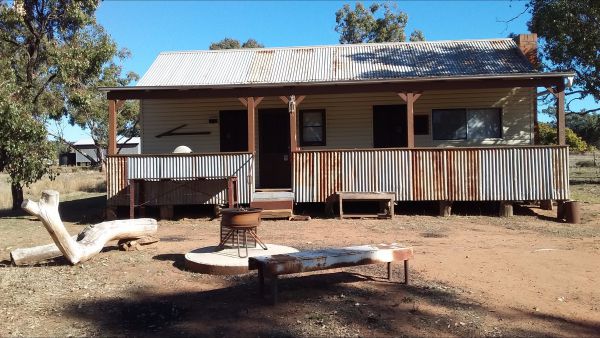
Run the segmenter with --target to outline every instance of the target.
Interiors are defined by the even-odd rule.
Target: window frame
[[[300,146],[326,146],[326,109],[301,109],[299,113],[300,135]],[[321,125],[320,127],[322,131],[322,141],[305,141],[304,137],[305,135],[304,129],[308,127],[316,127],[314,126],[305,126],[304,121],[305,113],[321,113]]]

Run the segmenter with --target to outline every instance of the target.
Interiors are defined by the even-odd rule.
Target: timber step
[[[261,213],[261,218],[264,219],[289,219],[293,217],[293,210],[291,209],[270,209],[268,210],[263,210]]]
[[[254,208],[262,208],[263,210],[261,217],[265,219],[274,218],[289,218],[293,216],[293,209],[294,197],[293,192],[287,191],[258,191],[254,193],[250,206]]]

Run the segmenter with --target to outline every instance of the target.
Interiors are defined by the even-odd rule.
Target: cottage
[[[444,209],[453,201],[498,201],[505,205],[517,200],[569,200],[568,169],[568,149],[565,144],[564,89],[573,81],[573,72],[541,72],[537,70],[537,45],[535,33],[510,39],[415,42],[207,51],[164,52],[160,54],[136,86],[105,88],[109,102],[110,145],[108,151],[108,206],[161,206],[166,210],[176,204],[222,204],[229,200],[277,209],[291,209],[294,203],[323,203],[338,192],[392,192],[396,201],[438,201]],[[117,155],[115,141],[116,112],[123,100],[139,100],[142,155]],[[559,146],[536,145],[536,87],[545,88],[556,97]],[[171,154],[180,144],[189,147],[193,153]]]

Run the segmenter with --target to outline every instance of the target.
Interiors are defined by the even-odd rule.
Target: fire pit
[[[233,246],[238,248],[238,257],[248,257],[248,245],[247,234],[250,234],[251,238],[265,250],[268,250],[267,246],[261,241],[257,234],[257,228],[260,224],[261,220],[261,215],[262,209],[258,208],[226,208],[221,211],[222,218],[221,221],[221,239],[218,247],[222,249],[230,238]],[[242,256],[240,250],[241,247],[245,248],[246,255]],[[242,242],[240,246],[240,236],[242,236]]]

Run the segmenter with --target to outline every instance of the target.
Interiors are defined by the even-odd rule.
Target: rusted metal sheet
[[[127,205],[129,202],[129,197],[127,177],[127,157],[115,157],[109,156],[107,159],[106,175],[107,185],[107,205],[110,206]]]
[[[394,244],[370,245],[355,246],[349,247],[307,251],[303,251],[295,253],[277,255],[253,257],[249,258],[249,269],[256,269],[261,265],[265,273],[269,275],[279,275],[314,271],[344,267],[371,264],[383,263],[408,260],[413,258],[413,248],[393,243]]]
[[[146,181],[144,185],[145,205],[223,204],[227,199],[227,182],[224,178],[235,175],[238,179],[239,202],[243,204],[250,203],[254,189],[254,155],[250,153],[216,153],[212,154],[184,154],[154,155],[108,156],[107,197],[110,205],[129,205],[127,190],[131,179],[142,179]],[[140,189],[135,189],[138,194]]]
[[[293,170],[293,189],[296,202],[325,202],[328,197],[338,191],[371,192],[395,192],[397,201],[433,200],[468,201],[507,201],[530,200],[565,200],[569,198],[568,148],[557,146],[537,147],[446,148],[430,149],[366,149],[344,150],[306,151],[294,153]]]

